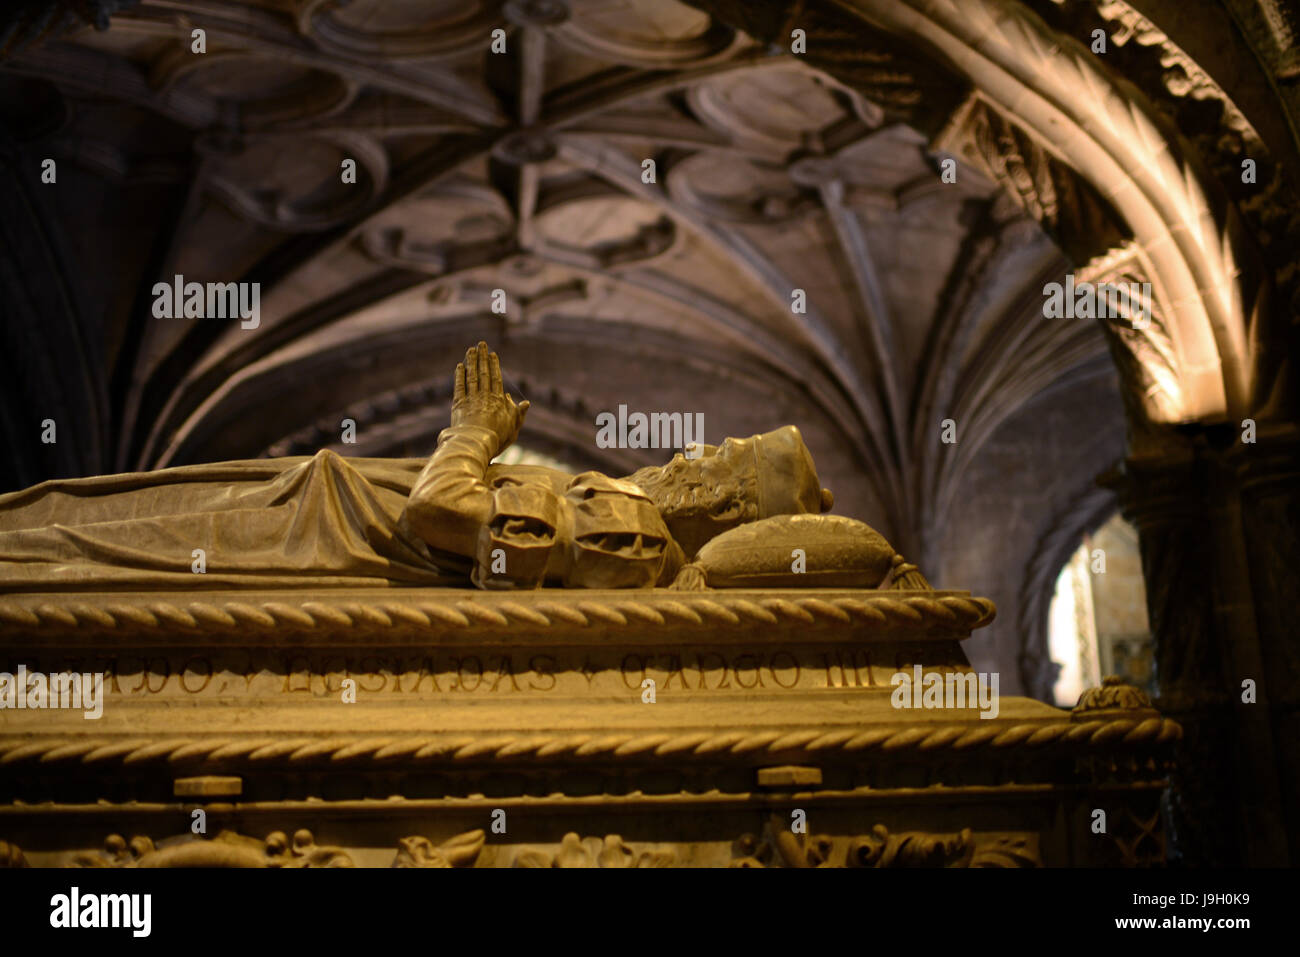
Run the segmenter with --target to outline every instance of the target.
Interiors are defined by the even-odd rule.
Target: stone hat
[[[753,436],[752,440],[758,483],[758,519],[777,515],[827,512],[834,505],[831,491],[821,487],[812,457],[797,427],[791,425],[772,431]]]

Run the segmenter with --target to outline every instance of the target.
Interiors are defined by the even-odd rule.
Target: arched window
[[[1153,645],[1147,618],[1146,598],[1136,530],[1116,514],[1091,535],[1087,535],[1060,572],[1050,606],[1048,632],[1051,658],[1060,668],[1053,690],[1056,704],[1072,708],[1083,690],[1100,684],[1103,676],[1115,674],[1140,687],[1153,691],[1154,668]]]

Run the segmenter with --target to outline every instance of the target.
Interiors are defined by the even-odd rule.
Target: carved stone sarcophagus
[[[1180,732],[1135,689],[1113,684],[1088,693],[1072,713],[997,691],[971,670],[959,643],[995,613],[991,602],[961,592],[896,589],[554,590],[492,592],[457,588],[0,595],[0,670],[26,673],[27,697],[0,714],[0,861],[29,865],[400,866],[1007,866],[1160,863],[1164,857],[1158,810],[1169,747]],[[94,675],[102,675],[102,696],[94,702]]]
[[[974,675],[959,643],[994,616],[991,601],[939,590],[869,525],[829,513],[834,503],[796,426],[699,448],[625,477],[493,464],[518,433],[528,406],[506,395],[498,358],[480,341],[456,368],[451,422],[429,460],[346,459],[326,449],[311,457],[231,462],[41,484],[0,498],[0,816],[1,861],[46,864],[388,865],[1006,865],[1157,862],[1164,857],[1157,810],[1165,749],[1180,732],[1135,689],[1111,686],[1086,695],[1073,713],[998,693],[998,675]]]

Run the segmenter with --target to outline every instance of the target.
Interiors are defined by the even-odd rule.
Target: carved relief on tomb
[[[572,832],[565,834],[558,849],[554,851],[532,847],[519,848],[513,856],[511,867],[522,868],[662,868],[678,865],[677,850],[671,845],[657,845],[648,849],[640,845],[629,845],[618,835],[607,835],[603,838],[589,837],[583,840],[577,833]]]
[[[1088,689],[1081,696],[1072,713],[1079,714],[1088,712],[1118,710],[1131,711],[1154,711],[1154,707],[1148,694],[1140,688],[1127,683],[1119,676],[1106,676],[1101,686]]]
[[[310,868],[355,866],[352,855],[342,847],[317,845],[311,830],[298,829],[289,837],[282,831],[272,832],[261,840],[225,829],[212,838],[183,835],[156,842],[147,836],[135,836],[128,840],[118,833],[107,836],[102,851],[72,852],[61,866],[89,868],[144,868],[167,867],[244,868]],[[486,832],[474,829],[436,844],[420,835],[401,838],[390,866],[396,868],[445,868],[474,866],[484,845]],[[0,867],[28,867],[24,853],[14,845],[0,841]]]
[[[1130,808],[1124,808],[1112,818],[1112,830],[1109,835],[1117,853],[1120,866],[1133,868],[1142,867],[1163,867],[1167,861],[1166,848],[1165,823],[1159,810],[1152,809],[1152,813],[1136,812]]]
[[[121,835],[113,834],[106,838],[103,851],[75,853],[69,863],[75,867],[100,868],[135,867],[269,867],[273,868],[350,867],[353,860],[339,847],[317,846],[310,830],[298,829],[290,840],[283,832],[273,832],[262,841],[230,831],[223,831],[210,840],[188,836],[156,843],[147,836],[134,836],[128,841]]]
[[[14,844],[0,840],[0,868],[23,868],[28,866],[27,860],[21,848]]]
[[[971,868],[992,867],[1036,867],[1042,865],[1037,835],[973,832],[969,827],[953,833],[914,831],[893,833],[883,824],[876,824],[869,833],[850,837],[835,837],[793,832],[790,821],[773,814],[760,836],[745,834],[735,843],[732,867],[748,868],[765,867]]]
[[[1042,866],[1038,835],[1031,833],[975,832],[968,827],[952,833],[913,830],[894,832],[881,823],[861,835],[836,836],[796,834],[775,814],[760,835],[744,834],[729,846],[690,842],[628,842],[616,834],[583,838],[576,832],[566,833],[557,845],[525,844],[498,848],[492,856],[484,855],[485,831],[468,831],[437,844],[421,835],[401,838],[391,868],[457,868],[490,867],[586,869],[664,868],[696,866],[729,852],[731,867],[1010,868]],[[277,830],[261,840],[227,830],[210,839],[188,835],[158,841],[142,836],[109,835],[101,851],[70,852],[61,862],[63,866],[86,868],[140,868],[179,867],[284,869],[357,866],[352,852],[342,847],[317,845],[310,830],[298,829],[291,839]],[[1128,828],[1116,841],[1130,866],[1150,861],[1151,821],[1130,837]],[[29,867],[29,863],[19,847],[0,841],[0,867]]]
[[[435,845],[430,839],[418,835],[402,838],[399,842],[399,850],[391,866],[395,868],[449,868],[474,866],[485,843],[485,832],[479,828],[456,836]]]

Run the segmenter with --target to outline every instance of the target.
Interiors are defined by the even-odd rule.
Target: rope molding
[[[992,600],[960,595],[909,595],[864,593],[861,597],[823,596],[756,597],[710,592],[702,594],[675,592],[659,597],[582,597],[580,591],[564,602],[533,591],[508,597],[443,600],[385,598],[377,600],[314,597],[309,600],[258,598],[184,602],[142,599],[113,595],[102,601],[53,601],[38,595],[21,600],[0,598],[0,635],[40,630],[121,632],[136,629],[164,629],[214,634],[255,631],[358,629],[383,630],[402,628],[433,631],[527,629],[531,631],[635,624],[748,628],[753,624],[866,624],[881,630],[929,628],[968,631],[989,624],[997,612]]]
[[[256,736],[141,740],[137,738],[0,739],[0,766],[34,763],[44,765],[73,762],[96,766],[118,761],[125,766],[162,762],[184,765],[228,765],[233,762],[350,765],[390,761],[455,763],[481,759],[533,758],[537,759],[640,756],[653,758],[790,754],[796,752],[812,757],[829,754],[970,751],[979,749],[1042,748],[1154,750],[1182,738],[1181,725],[1169,719],[1145,715],[1137,717],[1031,723],[1003,727],[966,723],[933,728],[867,729],[862,728],[668,733],[497,735],[273,738]]]

